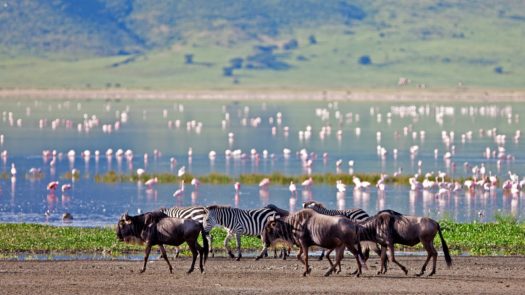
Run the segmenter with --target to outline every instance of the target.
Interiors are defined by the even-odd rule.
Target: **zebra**
[[[242,235],[260,236],[263,229],[269,217],[281,218],[281,216],[278,212],[267,207],[258,209],[246,210],[235,208],[228,206],[212,205],[205,208],[209,211],[203,223],[205,232],[209,232],[214,226],[221,226],[227,228],[227,235],[224,241],[224,246],[228,252],[228,254],[231,258],[235,258],[229,245],[229,242],[233,235],[236,235],[237,248],[238,252],[238,256],[236,260],[239,261],[242,256],[241,251],[241,243],[240,239]],[[263,240],[264,247],[260,254],[264,256],[267,252],[267,247]]]
[[[322,203],[313,201],[303,202],[303,208],[310,208],[317,212],[325,215],[336,216],[344,216],[354,221],[361,221],[366,219],[370,217],[363,209],[357,208],[343,210],[327,209]]]
[[[188,207],[181,207],[161,208],[158,210],[171,217],[183,219],[191,219],[196,221],[204,225],[204,221],[209,211],[203,206],[192,206]],[[212,241],[212,237],[210,231],[204,230],[205,235],[206,236],[202,238],[207,238],[209,246],[209,250],[213,258],[214,256]],[[176,258],[179,254],[179,249],[180,248],[176,247]]]
[[[309,208],[321,214],[333,216],[344,216],[355,222],[361,222],[366,220],[370,218],[369,214],[365,213],[367,212],[362,209],[358,208],[343,210],[327,209],[322,203],[314,201],[303,202],[303,208]],[[370,250],[372,249],[375,252],[380,256],[380,250],[377,245],[378,244],[367,242],[363,242],[364,254],[365,259],[368,259]],[[322,260],[325,255],[325,251],[323,250],[318,260]],[[329,252],[327,255],[331,254]]]

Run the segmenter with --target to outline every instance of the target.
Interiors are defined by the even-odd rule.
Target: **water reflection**
[[[0,221],[44,222],[47,209],[57,213],[70,211],[76,216],[73,225],[112,224],[114,217],[127,210],[151,210],[158,206],[189,205],[218,203],[244,208],[260,207],[270,203],[295,211],[299,209],[297,202],[317,200],[332,208],[364,208],[368,213],[390,208],[404,213],[467,221],[479,219],[482,211],[483,220],[493,220],[496,213],[511,214],[523,220],[523,195],[518,189],[513,192],[491,187],[487,190],[459,190],[440,193],[436,190],[411,191],[405,186],[386,185],[385,189],[354,190],[352,185],[343,194],[335,191],[333,185],[314,184],[301,188],[295,197],[286,187],[273,184],[264,190],[243,184],[243,192],[235,194],[230,185],[209,185],[174,197],[173,193],[182,187],[177,184],[162,184],[146,188],[143,183],[97,183],[93,179],[96,174],[114,171],[118,174],[132,174],[136,168],[143,167],[150,173],[176,172],[183,165],[194,175],[205,175],[211,172],[223,173],[235,178],[244,173],[282,173],[286,175],[307,175],[364,172],[407,175],[444,172],[449,177],[471,177],[473,168],[486,170],[486,174],[497,177],[502,181],[508,178],[508,172],[525,175],[519,117],[525,115],[525,104],[474,104],[456,103],[428,104],[345,102],[316,101],[303,103],[215,101],[211,102],[127,101],[123,102],[88,100],[72,104],[67,101],[2,101],[3,112],[0,124],[1,170],[3,177],[0,181]],[[75,188],[59,196],[49,196],[44,184],[50,181],[70,179]],[[13,162],[20,173],[11,181],[9,169]],[[57,119],[48,120],[50,109]]]

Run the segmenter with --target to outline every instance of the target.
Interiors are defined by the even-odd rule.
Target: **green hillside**
[[[403,87],[450,88],[460,87],[522,89],[525,84],[525,3],[521,1],[316,1],[298,0],[244,1],[92,0],[88,1],[60,0],[35,1],[29,0],[5,0],[0,15],[0,87],[81,88],[200,89],[321,89],[384,88],[398,87],[400,77],[409,79],[410,83]]]

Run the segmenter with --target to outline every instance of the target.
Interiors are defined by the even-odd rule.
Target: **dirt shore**
[[[465,88],[447,89],[427,89],[405,88],[382,89],[312,90],[288,89],[250,89],[228,90],[219,89],[215,90],[166,90],[116,89],[32,89],[0,88],[0,99],[99,99],[143,99],[166,100],[193,100],[197,99],[208,100],[289,100],[302,101],[306,100],[355,101],[394,101],[417,102],[453,101],[472,102],[525,102],[525,90],[493,89],[469,89]]]
[[[191,262],[189,258],[180,258],[173,262],[174,273],[170,274],[165,261],[155,260],[150,262],[145,273],[139,274],[142,261],[0,261],[0,294],[184,294],[273,294],[398,293],[482,294],[480,293],[521,294],[525,293],[525,257],[453,257],[453,267],[447,270],[442,256],[438,257],[437,275],[419,278],[414,276],[423,262],[423,257],[403,256],[398,260],[409,268],[409,275],[405,276],[399,268],[394,267],[385,275],[377,276],[378,259],[373,258],[368,262],[369,268],[359,279],[349,274],[355,267],[355,261],[347,256],[343,261],[343,271],[339,274],[324,278],[323,274],[329,262],[312,260],[313,271],[309,277],[302,277],[302,267],[294,257],[286,261],[270,258],[259,261],[247,258],[239,262],[224,258],[211,258],[206,265],[204,274],[200,274],[197,269],[193,274],[184,274]]]

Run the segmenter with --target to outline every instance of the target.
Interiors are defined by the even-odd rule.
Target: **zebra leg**
[[[229,246],[229,242],[233,233],[232,231],[228,231],[228,233],[224,241],[224,246],[227,251],[227,252],[230,257],[231,258],[235,258],[235,257],[232,252]]]
[[[178,246],[175,246],[175,258],[178,258],[179,257],[180,249]]]
[[[213,238],[210,231],[206,234],[206,238],[208,239],[209,248],[209,252],[210,252],[212,257],[214,257],[213,243],[211,242],[213,242]]]
[[[163,245],[161,244],[159,244],[159,247],[161,251],[161,257],[164,258],[164,259],[167,263],[169,267],[170,273],[173,273],[173,269],[171,265],[167,256],[166,250],[165,249]]]
[[[238,233],[236,235],[237,248],[238,252],[238,256],[236,260],[239,261],[241,258],[242,257],[241,252],[241,235],[242,234]]]

